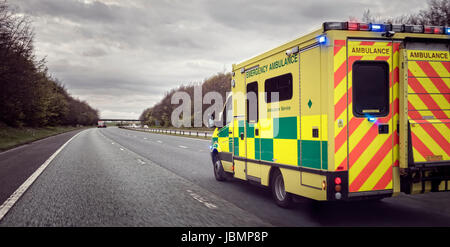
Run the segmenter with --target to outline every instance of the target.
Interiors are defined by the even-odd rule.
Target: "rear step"
[[[429,186],[429,192],[449,191],[450,177],[450,161],[438,161],[436,162],[418,162],[410,165],[410,168],[402,169],[401,182],[401,191],[408,194],[415,193],[425,193],[427,190],[427,183]],[[420,190],[413,190],[420,182]],[[440,188],[441,183],[444,183],[444,188]]]

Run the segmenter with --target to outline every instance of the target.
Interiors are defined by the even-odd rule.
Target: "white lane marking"
[[[114,142],[111,143],[114,145]]]
[[[161,143],[163,142],[159,140],[156,142]]]
[[[137,161],[142,165],[143,165],[147,163],[142,160],[138,158]]]
[[[124,151],[124,149],[122,148],[119,149],[122,151]]]
[[[180,145],[178,146],[181,148],[187,149],[188,147]]]
[[[0,222],[8,212],[20,198],[26,191],[34,182],[45,169],[53,160],[68,144],[69,143],[80,134],[83,132],[83,131],[76,134],[76,135],[71,138],[65,143],[54,153],[34,172],[15,192],[0,206]]]
[[[204,205],[205,206],[211,209],[215,209],[218,207],[212,203],[209,202],[204,198],[194,192],[190,190],[187,190],[187,191],[192,198],[198,201]]]
[[[148,139],[144,137],[143,139],[146,140]]]

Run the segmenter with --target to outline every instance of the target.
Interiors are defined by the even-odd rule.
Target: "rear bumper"
[[[349,189],[348,178],[348,171],[342,171],[338,172],[327,172],[327,201],[343,201],[366,200],[370,200],[383,198],[387,197],[391,197],[393,194],[393,190],[381,190],[373,191],[353,192],[349,192],[348,187]],[[341,178],[341,187],[340,192],[336,190],[335,178],[337,177]],[[339,193],[340,195],[336,194]]]

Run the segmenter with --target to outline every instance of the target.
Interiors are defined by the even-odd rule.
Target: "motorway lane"
[[[81,130],[75,130],[40,140],[6,151],[0,153],[0,206],[32,173],[40,166],[61,146],[73,136],[77,134]]]
[[[198,186],[155,164],[149,160],[128,150],[105,136],[100,130],[92,129],[82,132],[67,145],[2,220],[0,226],[269,226],[269,224]]]
[[[140,132],[114,128],[87,130],[67,145],[0,223],[0,225],[50,225],[63,226],[72,225],[81,226],[90,225],[203,226],[219,225],[234,226],[256,225],[295,226],[450,226],[450,193],[430,193],[422,195],[387,198],[380,202],[318,203],[307,200],[297,203],[294,209],[288,210],[277,207],[272,201],[270,191],[241,181],[218,182],[214,179],[209,151],[210,141],[174,136]],[[216,205],[215,209],[209,208],[206,204]]]

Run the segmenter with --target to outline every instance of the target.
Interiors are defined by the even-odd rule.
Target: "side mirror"
[[[212,116],[208,119],[208,128],[210,128],[214,127],[214,123],[215,123]]]

